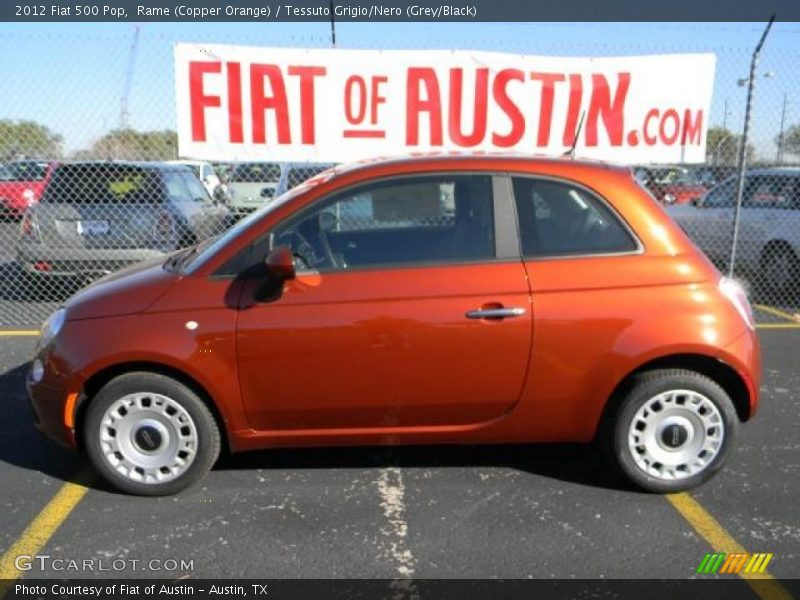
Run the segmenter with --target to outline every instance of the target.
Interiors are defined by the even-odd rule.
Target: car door
[[[758,268],[763,253],[768,244],[774,239],[775,232],[782,229],[787,220],[791,218],[791,209],[795,199],[797,179],[774,173],[764,173],[748,177],[744,193],[740,218],[737,251],[738,262],[752,269]]]
[[[296,257],[297,276],[271,301],[256,303],[245,285],[237,325],[239,377],[245,411],[256,430],[394,430],[403,428],[468,426],[503,417],[518,402],[527,369],[531,334],[530,293],[515,241],[512,200],[499,192],[491,176],[445,174],[388,179],[363,184],[321,200],[278,226],[257,244],[253,254],[261,260],[269,247],[290,246]]]
[[[707,193],[695,209],[687,209],[687,215],[679,221],[690,237],[701,250],[719,266],[725,266],[730,259],[734,213],[734,208],[736,197],[736,180],[732,178],[727,180]]]

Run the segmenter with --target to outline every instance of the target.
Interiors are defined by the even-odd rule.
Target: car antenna
[[[569,158],[574,160],[575,156],[575,153],[579,135],[582,129],[583,121],[584,121],[585,111],[581,111],[580,117],[577,125],[572,144],[571,147],[561,156],[569,156]]]

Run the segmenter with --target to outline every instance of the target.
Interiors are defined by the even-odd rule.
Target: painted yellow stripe
[[[758,329],[800,329],[800,323],[764,323],[760,324],[756,324],[755,327]]]
[[[703,506],[687,493],[667,494],[667,498],[673,506],[709,544],[715,552],[734,553],[739,554],[747,552],[721,525]],[[740,572],[739,576],[747,582],[758,597],[764,600],[792,600],[792,596],[777,579],[765,571],[760,573],[750,573]]]
[[[785,319],[791,322],[800,323],[800,318],[788,312],[769,306],[757,304],[752,305],[757,309],[768,313]]]
[[[14,543],[0,558],[0,598],[2,598],[10,585],[22,574],[15,566],[16,558],[21,555],[34,555],[41,550],[85,495],[92,478],[87,472],[81,471],[72,480],[65,483],[51,500],[28,526]]]
[[[11,337],[24,336],[38,336],[41,332],[38,330],[0,330],[0,337],[7,336]]]

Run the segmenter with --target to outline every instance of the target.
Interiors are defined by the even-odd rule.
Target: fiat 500
[[[723,277],[635,180],[629,169],[579,161],[477,156],[444,156],[370,162],[327,170],[261,208],[218,237],[105,277],[70,299],[45,322],[27,381],[39,428],[63,444],[82,449],[99,473],[120,491],[150,495],[175,493],[205,476],[223,447],[233,452],[263,448],[342,445],[594,442],[605,447],[611,460],[633,484],[648,491],[671,492],[697,486],[717,472],[731,453],[739,424],[753,417],[758,403],[760,353],[748,301],[736,282]]]

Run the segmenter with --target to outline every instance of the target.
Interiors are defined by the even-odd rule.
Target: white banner
[[[633,164],[652,163],[704,162],[715,62],[713,53],[590,58],[534,56],[465,51],[385,51],[330,49],[298,49],[212,45],[179,44],[174,47],[179,150],[181,157],[214,160],[343,162],[373,157],[435,152],[505,152],[557,156],[570,148],[582,118],[575,156]]]

